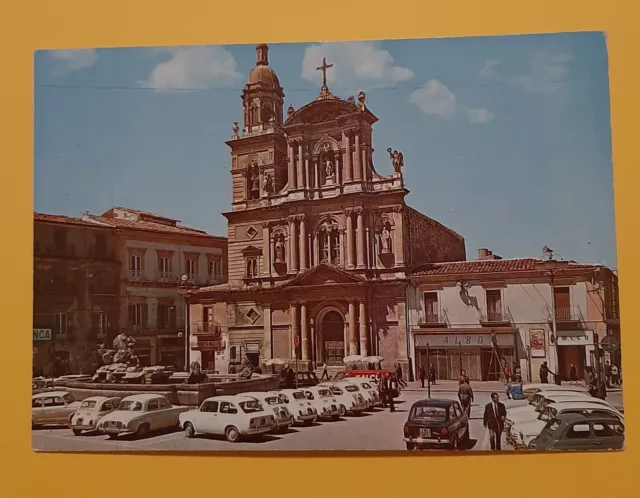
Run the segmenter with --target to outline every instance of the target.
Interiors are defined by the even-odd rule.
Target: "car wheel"
[[[117,439],[117,434],[108,434],[108,439],[113,440]]]
[[[255,435],[253,439],[254,439],[255,442],[261,442],[263,439],[264,434],[259,434]]]
[[[347,413],[346,407],[343,405],[341,405],[340,408],[340,415],[341,417],[345,417]]]
[[[406,442],[406,448],[408,451],[412,451],[416,449],[415,445],[414,443]]]
[[[311,426],[313,424],[313,420],[311,419],[306,419],[308,420],[304,420],[303,423],[304,426]]]
[[[72,430],[74,435],[77,436],[81,435],[82,431],[83,430],[78,429],[74,429]]]
[[[187,438],[193,438],[195,435],[195,430],[192,424],[188,422],[187,422],[184,427],[185,434]]]
[[[145,423],[139,426],[135,434],[137,438],[142,438],[146,436],[149,432],[150,426],[149,428],[149,424]]]
[[[336,415],[332,415],[331,418],[332,421],[338,421],[340,419],[340,415],[338,414]]]
[[[225,436],[228,442],[234,443],[238,442],[240,438],[240,434],[237,428],[233,426],[230,426],[226,428],[225,432]]]

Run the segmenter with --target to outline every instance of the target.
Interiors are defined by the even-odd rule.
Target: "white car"
[[[587,393],[588,389],[583,386],[563,385],[548,384],[538,383],[533,383],[529,384],[525,384],[523,387],[523,393],[527,399],[527,400],[531,400],[535,394],[541,392],[558,391]]]
[[[70,425],[74,435],[79,435],[84,431],[93,431],[97,430],[98,424],[103,417],[117,409],[121,401],[120,397],[93,396],[83,400],[79,408],[72,416]]]
[[[369,382],[364,378],[359,379],[357,378],[350,381],[358,386],[368,402],[371,409],[381,406],[382,404],[377,385],[375,387]]]
[[[80,406],[80,402],[76,401],[73,395],[65,391],[46,391],[32,396],[32,428],[36,428],[44,425],[67,425],[71,423],[71,417]]]
[[[329,389],[340,404],[340,416],[344,417],[348,413],[356,415],[360,414],[367,409],[367,404],[361,393],[357,392],[349,392],[339,383],[325,383],[318,386],[319,387],[325,387]]]
[[[252,397],[261,403],[264,409],[267,411],[271,410],[274,415],[275,423],[274,432],[281,433],[285,433],[294,422],[294,417],[289,411],[284,401],[277,395],[271,392],[249,392],[247,393],[242,393],[242,396]]]
[[[544,428],[547,422],[558,415],[570,413],[588,414],[592,413],[596,415],[612,415],[616,417],[624,424],[624,415],[614,407],[607,404],[588,402],[563,401],[555,403],[551,403],[544,408],[536,420],[525,423],[517,424],[512,427],[512,443],[516,449],[529,447],[530,443],[537,437]]]
[[[340,417],[340,409],[338,401],[333,395],[329,389],[325,387],[319,387],[315,386],[313,387],[304,388],[303,391],[307,399],[313,404],[316,409],[318,414],[318,418],[325,419],[338,420]]]
[[[180,414],[189,410],[187,406],[174,406],[164,396],[157,394],[138,394],[125,397],[121,401],[117,409],[101,419],[98,425],[98,430],[105,433],[112,439],[126,435],[134,435],[140,438],[146,436],[149,432],[178,427],[178,418]]]
[[[304,425],[311,425],[317,420],[318,416],[317,410],[313,405],[306,397],[302,389],[285,389],[274,393],[281,398],[294,418],[294,423],[300,423]]]
[[[509,438],[511,427],[515,424],[535,420],[544,407],[551,403],[563,401],[581,401],[597,403],[603,403],[603,401],[593,397],[588,394],[568,393],[537,393],[534,399],[535,404],[524,407],[518,407],[507,412],[507,417],[505,423],[505,431],[507,434],[507,438]]]
[[[273,430],[275,426],[275,419],[273,414],[266,412],[260,402],[253,397],[241,395],[234,396],[218,396],[205,399],[197,410],[186,411],[179,415],[179,422],[187,437],[191,438],[198,434],[224,435],[228,442],[236,443],[243,437],[259,440],[265,434]]]

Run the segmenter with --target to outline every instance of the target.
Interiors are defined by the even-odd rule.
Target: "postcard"
[[[601,32],[492,37],[248,45],[39,51],[35,57],[35,152],[32,446],[38,452],[130,452],[295,451],[578,451],[623,450],[625,437],[606,40]]]

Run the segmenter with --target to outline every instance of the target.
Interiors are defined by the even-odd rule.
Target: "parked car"
[[[304,425],[310,425],[316,421],[318,417],[317,410],[307,398],[302,390],[290,389],[285,389],[275,393],[275,394],[281,398],[294,418],[294,423],[300,423]]]
[[[624,448],[625,429],[624,425],[617,417],[604,415],[596,413],[586,414],[570,413],[560,415],[548,421],[538,437],[531,443],[530,448],[537,451],[587,451],[620,450]]]
[[[340,417],[340,409],[338,401],[331,392],[331,390],[325,387],[310,387],[303,390],[304,393],[307,399],[313,404],[317,411],[319,419],[325,419],[338,420]]]
[[[376,384],[375,386],[364,378],[350,378],[349,381],[355,384],[360,388],[361,392],[367,395],[369,403],[369,408],[372,409],[375,407],[378,407],[382,405],[381,399],[379,393],[378,387]]]
[[[149,432],[178,427],[178,420],[179,414],[188,411],[188,407],[172,405],[164,396],[156,394],[139,394],[124,397],[116,410],[103,417],[98,424],[98,430],[105,433],[112,439],[126,435],[134,435],[139,438],[146,436]]]
[[[238,442],[244,437],[259,440],[265,434],[273,430],[276,424],[273,414],[266,412],[260,402],[251,396],[239,395],[235,396],[218,396],[205,399],[198,409],[184,412],[179,415],[179,422],[187,437],[191,438],[198,434],[224,435],[227,440],[232,443]]]
[[[284,401],[277,395],[271,392],[249,392],[247,393],[242,393],[242,396],[251,397],[259,401],[267,412],[271,410],[274,416],[274,427],[273,432],[280,433],[287,432],[288,428],[294,423],[294,417],[289,411]]]
[[[595,404],[592,402],[561,401],[547,405],[539,414],[536,420],[520,424],[515,424],[511,429],[511,434],[510,441],[516,449],[520,449],[527,448],[532,441],[540,434],[548,421],[562,414],[574,413],[589,414],[598,414],[616,417],[620,422],[624,424],[624,415],[614,407],[607,404]]]
[[[294,381],[297,388],[316,386],[319,382],[315,373],[307,371],[301,371],[299,372],[294,372]],[[280,388],[287,388],[286,381],[285,379],[281,379],[280,384]]]
[[[528,405],[508,409],[504,430],[508,436],[512,425],[517,422],[521,422],[527,420],[534,420],[543,408],[550,403],[562,400],[570,401],[575,400],[579,401],[584,400],[599,400],[586,393],[558,392],[548,392],[544,391],[536,394]]]
[[[441,399],[427,399],[413,403],[403,429],[403,436],[407,450],[422,449],[430,446],[447,447],[454,450],[459,449],[460,443],[466,443],[470,438],[468,418],[458,401]]]
[[[71,422],[71,428],[75,436],[79,435],[84,431],[92,431],[97,430],[98,424],[103,417],[117,409],[121,400],[121,397],[115,397],[95,396],[84,399],[76,412],[72,415]]]
[[[71,417],[80,406],[80,402],[76,401],[72,394],[65,391],[48,391],[32,395],[32,428],[36,428],[44,425],[67,425],[71,423]]]
[[[563,385],[548,384],[538,383],[532,383],[523,385],[523,393],[529,402],[533,397],[536,394],[543,391],[554,391],[577,392],[587,393],[588,389],[583,386]]]
[[[338,383],[325,383],[318,386],[320,387],[324,387],[329,389],[337,400],[339,404],[340,414],[343,417],[349,413],[355,415],[359,415],[367,409],[367,404],[362,394],[355,392],[348,392]]]

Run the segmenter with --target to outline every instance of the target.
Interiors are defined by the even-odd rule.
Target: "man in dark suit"
[[[491,450],[501,451],[501,438],[507,413],[505,405],[499,401],[499,395],[494,392],[491,395],[491,402],[486,405],[484,410],[483,423],[484,427],[489,430]]]

